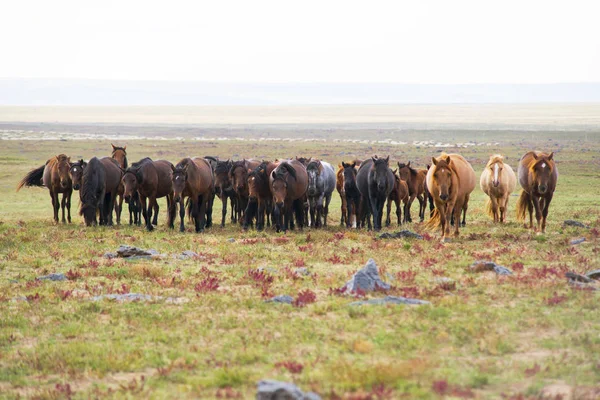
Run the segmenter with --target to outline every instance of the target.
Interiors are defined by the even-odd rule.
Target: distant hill
[[[182,82],[47,79],[5,79],[0,79],[0,105],[104,105],[108,106],[129,105],[278,105],[345,104],[474,104],[497,103],[505,104],[526,103],[573,103],[600,102],[600,83],[516,84],[476,84],[454,85],[379,83],[306,83],[274,84]]]

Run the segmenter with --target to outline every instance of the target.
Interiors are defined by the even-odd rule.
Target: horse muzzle
[[[317,191],[316,188],[309,188],[307,192],[308,196],[315,196],[317,195]]]
[[[60,183],[62,188],[66,188],[68,185],[68,181],[66,180],[61,180]]]
[[[124,198],[125,201],[129,203],[131,199],[131,195],[125,195]]]
[[[494,187],[498,187],[500,182],[498,181],[493,181],[492,183]]]
[[[545,194],[547,191],[547,186],[543,185],[542,185],[538,187],[538,190],[540,194]]]
[[[440,197],[440,199],[444,201],[448,200],[449,196],[448,194],[441,194]]]
[[[74,184],[73,187],[74,190],[79,190],[80,188],[80,184]]]
[[[180,202],[181,198],[181,197],[180,195],[176,195],[175,197],[174,195],[174,201],[176,202]]]

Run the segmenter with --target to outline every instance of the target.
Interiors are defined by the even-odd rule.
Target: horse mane
[[[318,171],[322,165],[320,161],[321,160],[314,160],[309,163],[308,164],[306,168],[308,169],[306,170],[313,169],[317,169]]]
[[[491,156],[487,164],[486,163],[486,167],[489,167],[494,164],[498,162],[503,163],[504,158],[502,155],[496,154]]]
[[[291,165],[287,162],[282,162],[275,170],[275,176],[278,177],[284,177],[285,173],[287,172],[295,179],[297,179],[296,172],[292,165]]]
[[[147,162],[152,162],[152,159],[148,157],[146,157],[136,162],[132,163],[131,167],[129,168],[133,168],[137,169]]]

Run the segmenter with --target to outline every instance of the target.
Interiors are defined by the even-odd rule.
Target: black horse
[[[80,213],[84,218],[86,226],[97,225],[97,217],[98,210],[100,214],[100,224],[104,224],[107,219],[106,211],[104,206],[105,196],[105,188],[106,174],[105,169],[101,162],[98,158],[94,157],[87,163],[81,179],[80,198],[81,202]]]
[[[375,231],[381,231],[383,210],[385,203],[394,187],[394,175],[389,166],[389,155],[386,159],[374,157],[363,162],[360,167],[356,179],[358,188],[361,194],[363,204],[365,205],[363,214],[361,220],[366,218],[369,229],[371,228],[370,214],[373,214],[373,226]]]
[[[356,178],[357,177],[356,162],[349,164],[342,162],[344,181],[344,188],[347,206],[347,215],[346,224],[347,228],[352,227],[352,215],[355,215],[354,227],[359,228],[361,222],[359,218],[361,207],[361,194],[357,187]]]

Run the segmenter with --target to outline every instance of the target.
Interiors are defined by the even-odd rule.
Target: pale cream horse
[[[480,180],[480,186],[483,192],[489,197],[486,203],[486,211],[493,218],[495,223],[499,222],[502,223],[505,221],[505,217],[510,195],[515,190],[516,184],[516,175],[511,167],[503,162],[503,156],[499,155],[492,155],[481,175]]]

